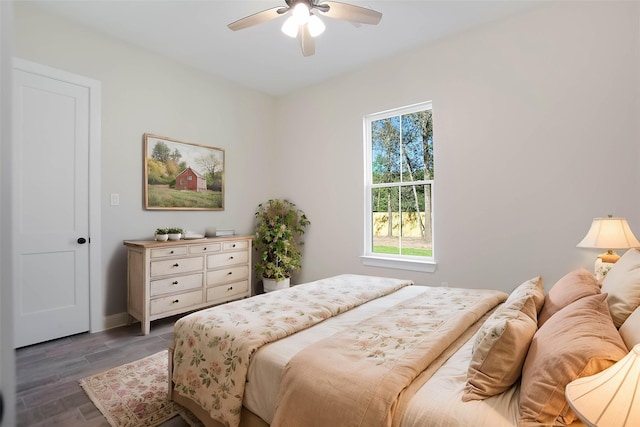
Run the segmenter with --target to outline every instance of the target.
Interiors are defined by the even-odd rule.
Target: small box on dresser
[[[150,321],[251,296],[251,258],[252,236],[227,236],[222,237],[160,242],[152,240],[130,240],[123,242],[127,249],[127,280],[128,314],[141,322],[143,334],[148,334],[150,329]]]

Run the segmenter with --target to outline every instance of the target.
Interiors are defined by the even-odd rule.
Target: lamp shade
[[[625,218],[608,217],[606,218],[595,218],[586,236],[578,243],[577,247],[607,249],[626,249],[634,247],[640,247],[640,243],[632,232]]]
[[[637,344],[628,355],[607,369],[595,375],[578,379],[568,384],[565,390],[567,401],[578,417],[589,427],[623,427],[640,426],[640,344]]]
[[[308,26],[311,37],[316,37],[323,33],[325,29],[325,25],[317,16],[312,14],[309,18],[309,20],[307,24]]]
[[[297,36],[299,29],[299,25],[295,18],[293,16],[289,16],[285,21],[281,27],[281,31],[288,36],[293,38],[297,37]]]

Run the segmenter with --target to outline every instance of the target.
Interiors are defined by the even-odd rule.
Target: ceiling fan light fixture
[[[310,11],[306,4],[302,3],[298,3],[293,9],[292,16],[296,21],[298,25],[303,25],[307,23],[309,19],[310,15]]]
[[[325,30],[325,25],[316,15],[312,14],[311,15],[308,22],[308,24],[309,32],[312,37],[316,37],[323,33]]]
[[[299,27],[299,25],[294,16],[289,16],[283,24],[281,28],[282,32],[288,36],[294,38],[296,38],[298,33]]]
[[[227,25],[230,30],[235,31],[250,27],[261,23],[276,19],[286,14],[289,15],[281,27],[281,31],[289,37],[297,38],[301,47],[303,56],[310,56],[315,54],[314,38],[322,34],[325,30],[325,23],[318,17],[322,15],[334,19],[346,21],[356,24],[362,24],[375,25],[379,23],[382,17],[381,13],[374,10],[346,3],[330,0],[285,0],[286,6],[273,7],[244,17]]]

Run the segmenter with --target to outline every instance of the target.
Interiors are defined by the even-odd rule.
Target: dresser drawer
[[[173,274],[178,274],[197,271],[204,269],[204,257],[200,256],[199,257],[181,258],[159,261],[152,261],[151,264],[150,273],[151,277],[163,276]]]
[[[188,312],[246,297],[251,294],[253,275],[251,263],[252,236],[233,235],[223,237],[162,242],[147,240],[128,240],[124,242],[127,249],[127,313],[132,318],[140,320],[143,334],[148,335],[153,320]]]
[[[214,268],[244,264],[248,263],[248,253],[246,250],[239,252],[232,252],[210,255],[207,258],[207,268]]]
[[[156,248],[150,250],[150,256],[152,259],[162,257],[174,256],[187,255],[187,247],[183,246],[177,246],[179,247]]]
[[[241,241],[237,241],[225,242],[223,244],[223,250],[228,251],[228,250],[241,249],[247,249],[249,246],[249,241],[245,240]]]
[[[181,309],[200,304],[202,303],[202,290],[181,294],[155,298],[150,301],[150,309],[151,315],[155,315],[167,312],[169,312]]]
[[[174,277],[164,279],[154,280],[150,282],[150,296],[155,296],[168,293],[179,292],[191,289],[203,287],[203,274],[201,273]]]
[[[210,286],[222,283],[231,281],[247,279],[249,275],[249,266],[242,266],[238,267],[233,267],[225,269],[207,271],[207,285]]]
[[[210,243],[208,244],[201,244],[189,246],[189,254],[199,254],[213,252],[220,252],[223,246],[219,243]]]
[[[236,282],[225,285],[209,288],[207,290],[207,302],[219,300],[230,300],[228,299],[241,294],[246,294],[248,289],[249,284],[248,280],[243,280],[245,281]]]

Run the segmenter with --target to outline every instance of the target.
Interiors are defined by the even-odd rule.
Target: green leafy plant
[[[297,208],[294,203],[281,199],[271,199],[264,203],[259,204],[255,214],[256,221],[254,246],[258,254],[258,260],[255,265],[257,276],[279,281],[290,277],[291,273],[301,268],[301,247],[303,243],[302,238],[306,228],[310,223],[303,211]]]
[[[157,228],[155,232],[156,235],[163,235],[168,234],[168,230],[165,228]]]
[[[167,230],[168,234],[181,234],[183,233],[183,229],[178,227],[174,227],[172,228],[168,228]]]

